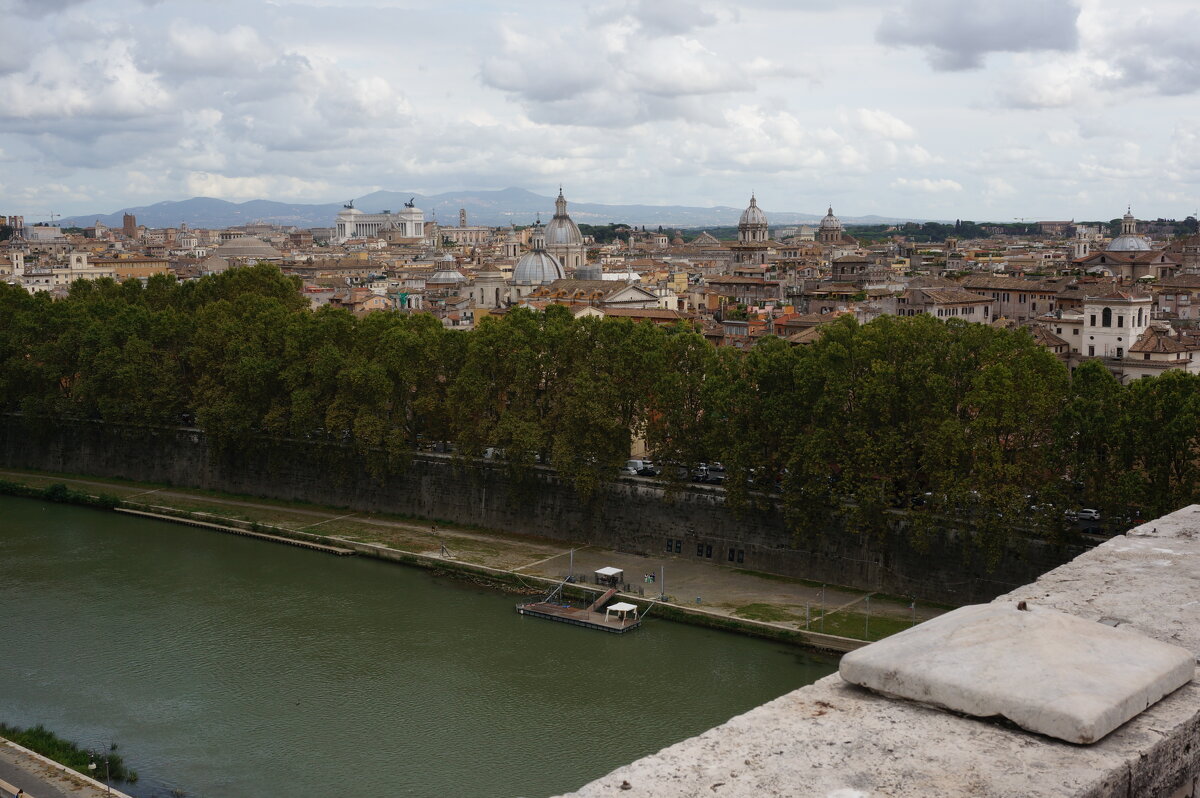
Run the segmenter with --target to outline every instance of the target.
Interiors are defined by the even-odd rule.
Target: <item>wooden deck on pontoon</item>
[[[516,605],[519,614],[532,616],[615,633],[621,633],[640,626],[641,618],[622,621],[614,617],[605,620],[605,613],[553,603],[536,602]]]

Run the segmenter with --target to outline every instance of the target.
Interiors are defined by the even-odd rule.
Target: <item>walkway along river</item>
[[[517,616],[513,597],[361,557],[340,558],[172,524],[0,496],[0,719],[19,726],[40,723],[87,747],[115,741],[142,781],[125,790],[136,796],[165,796],[176,786],[195,798],[373,796],[542,796],[570,790],[622,764],[722,722],[730,717],[833,671],[835,662],[789,646],[659,620],[625,636],[608,635]]]

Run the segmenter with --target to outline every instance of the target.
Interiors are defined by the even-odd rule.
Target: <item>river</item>
[[[436,796],[537,798],[576,788],[624,763],[712,727],[744,711],[834,671],[836,662],[789,646],[652,618],[629,634],[617,636],[517,615],[510,595],[362,557],[338,557],[208,531],[81,508],[0,496],[0,721],[15,725],[41,724],[82,745],[104,747],[112,740],[141,780],[122,789],[140,798],[182,792],[191,798]]]

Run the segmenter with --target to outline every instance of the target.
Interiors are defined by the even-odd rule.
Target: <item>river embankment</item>
[[[559,541],[428,521],[294,503],[279,502],[117,480],[99,480],[83,476],[4,470],[0,478],[36,494],[54,485],[65,485],[72,501],[127,513],[143,513],[220,532],[256,536],[265,541],[320,546],[486,582],[501,588],[545,593],[570,573],[576,577],[567,595],[590,600],[600,589],[587,583],[595,567],[614,566],[626,569],[624,597],[658,617],[782,641],[831,652],[844,652],[938,614],[945,607],[836,586],[723,567],[685,557],[647,557],[583,544],[565,545]]]

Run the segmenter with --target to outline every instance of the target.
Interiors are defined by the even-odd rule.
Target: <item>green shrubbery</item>
[[[61,503],[82,505],[105,509],[113,509],[121,504],[120,498],[107,494],[102,494],[95,496],[82,492],[73,490],[61,483],[55,483],[43,488],[39,488],[0,479],[0,494],[26,497]]]
[[[114,782],[135,783],[138,778],[137,773],[126,766],[121,756],[115,753],[117,746],[113,743],[109,751],[94,752],[81,748],[74,743],[63,739],[40,725],[25,729],[10,726],[0,723],[0,736],[84,774],[100,780],[107,778]],[[95,771],[88,768],[91,762],[96,765]]]

